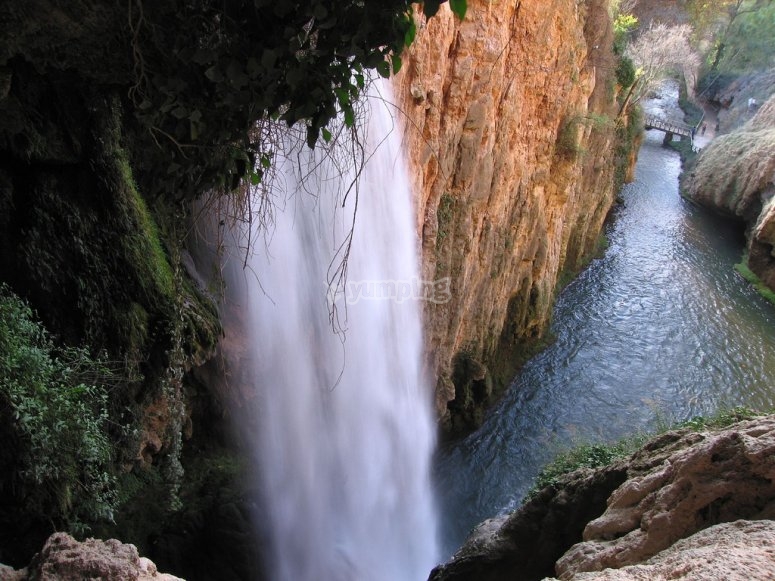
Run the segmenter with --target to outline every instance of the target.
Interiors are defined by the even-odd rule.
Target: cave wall
[[[527,0],[504,4],[471,0],[465,20],[457,20],[445,5],[431,21],[421,20],[416,40],[404,56],[403,67],[396,80],[398,102],[416,190],[418,227],[422,243],[424,279],[450,291],[425,305],[429,367],[438,379],[435,404],[445,426],[453,431],[469,429],[479,423],[484,409],[545,335],[558,283],[565,273],[577,271],[598,247],[601,229],[630,160],[621,158],[621,129],[617,132],[616,82],[613,77],[616,60],[612,52],[612,30],[607,1]]]

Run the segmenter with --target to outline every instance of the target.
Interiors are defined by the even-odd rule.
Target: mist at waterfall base
[[[435,434],[430,387],[422,366],[423,341],[420,301],[398,298],[343,295],[350,285],[418,280],[419,273],[414,211],[397,129],[386,102],[387,85],[375,85],[382,97],[369,98],[365,133],[355,142],[343,127],[334,150],[308,149],[303,139],[286,138],[274,162],[277,172],[270,195],[275,208],[273,224],[252,231],[252,248],[245,266],[229,284],[241,288],[246,346],[242,346],[242,392],[250,391],[237,415],[254,417],[254,450],[261,493],[260,524],[269,539],[268,576],[274,581],[424,581],[437,561],[436,521],[430,479]],[[345,282],[337,276],[352,232]],[[367,161],[358,173],[352,151]]]

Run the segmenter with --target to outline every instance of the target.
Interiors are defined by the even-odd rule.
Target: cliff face
[[[436,407],[448,426],[457,431],[478,424],[484,408],[547,328],[558,279],[564,271],[576,271],[597,246],[601,227],[613,201],[617,174],[616,89],[611,27],[606,0],[579,3],[574,0],[528,0],[505,5],[473,0],[464,21],[456,20],[445,6],[429,23],[422,22],[396,82],[398,103],[405,114],[405,139],[414,169],[418,222],[422,243],[424,279],[450,291],[448,302],[426,302],[427,341],[431,369],[437,376]]]

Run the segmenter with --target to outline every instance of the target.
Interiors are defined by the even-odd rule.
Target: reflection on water
[[[662,133],[650,132],[640,152],[635,183],[626,186],[622,193],[623,203],[607,233],[611,247],[560,295],[555,309],[552,330],[557,339],[553,345],[528,363],[479,431],[439,454],[436,477],[445,529],[444,550],[448,554],[456,549],[474,524],[518,505],[541,466],[561,449],[576,441],[609,441],[634,432],[654,428],[657,419],[681,420],[739,404],[761,409],[775,405],[775,309],[752,290],[732,268],[742,254],[744,240],[740,231],[679,197],[677,181],[681,163],[675,153],[660,146]]]

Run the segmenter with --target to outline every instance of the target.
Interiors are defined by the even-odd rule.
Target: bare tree
[[[681,25],[669,26],[661,23],[652,25],[627,47],[627,54],[632,60],[636,68],[636,87],[633,92],[631,102],[636,103],[670,73],[678,72],[684,75],[691,89],[693,85],[700,62],[700,58],[691,46],[690,39],[692,31],[691,27],[687,25]]]

